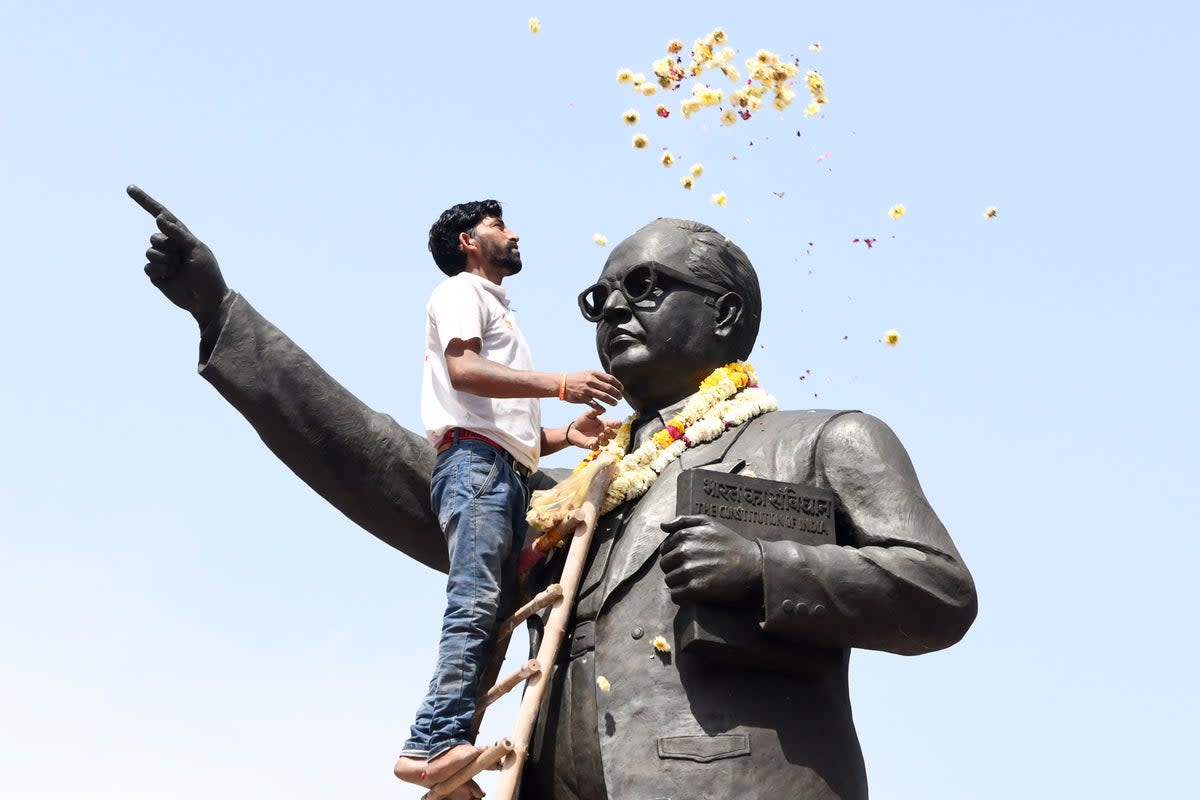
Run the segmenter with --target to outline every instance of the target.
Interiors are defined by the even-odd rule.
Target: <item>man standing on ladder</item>
[[[527,481],[542,454],[553,453],[570,444],[589,449],[605,443],[618,423],[601,419],[602,404],[616,405],[623,390],[617,378],[596,370],[565,373],[535,372],[530,350],[517,324],[502,281],[522,270],[518,235],[504,223],[501,205],[493,199],[459,204],[443,212],[429,232],[429,248],[438,267],[449,277],[435,288],[427,307],[426,344],[421,406],[424,428],[438,455],[431,482],[431,503],[446,540],[450,560],[446,604],[435,672],[394,770],[397,778],[428,787],[455,773],[478,754],[471,728],[482,672],[492,654],[499,615],[507,609],[515,589],[517,560],[526,533]],[[564,428],[544,429],[540,423],[540,397],[554,397],[591,408]],[[483,796],[472,781],[465,796]]]

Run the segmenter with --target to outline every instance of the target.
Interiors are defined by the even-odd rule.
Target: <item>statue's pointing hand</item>
[[[229,292],[216,259],[211,250],[202,242],[168,209],[137,186],[131,185],[126,189],[129,196],[155,218],[159,231],[150,237],[150,247],[146,252],[147,261],[144,270],[151,281],[172,303],[190,312],[203,329],[216,313],[222,301]]]
[[[726,526],[704,515],[682,515],[662,523],[661,528],[670,534],[660,546],[660,564],[665,574],[665,581],[674,602],[681,604],[687,602],[713,603],[736,607],[749,607],[762,603],[762,551],[757,543],[743,537]]]

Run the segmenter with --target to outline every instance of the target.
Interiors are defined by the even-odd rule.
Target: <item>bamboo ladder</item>
[[[502,643],[517,626],[545,608],[551,607],[536,657],[496,683],[479,701],[475,721],[477,725],[485,708],[523,682],[527,683],[512,733],[484,750],[463,768],[428,790],[421,800],[438,800],[447,796],[484,770],[500,765],[499,781],[494,791],[494,800],[515,800],[538,711],[548,683],[549,673],[564,639],[585,563],[605,495],[615,470],[615,461],[606,453],[596,459],[596,469],[582,503],[559,527],[560,531],[573,534],[560,581],[548,587],[519,609],[500,626],[496,640]]]

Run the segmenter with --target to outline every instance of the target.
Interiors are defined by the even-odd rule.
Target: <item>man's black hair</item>
[[[487,217],[502,219],[502,209],[500,203],[492,199],[457,204],[444,211],[430,229],[428,246],[435,262],[441,271],[450,276],[460,273],[466,267],[466,255],[460,250],[459,237],[461,233],[471,231]]]

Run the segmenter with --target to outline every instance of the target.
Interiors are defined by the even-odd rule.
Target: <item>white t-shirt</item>
[[[539,398],[490,398],[457,391],[451,385],[445,354],[446,348],[454,338],[462,340],[480,339],[482,357],[517,370],[533,370],[532,354],[518,327],[504,289],[481,276],[464,272],[443,281],[435,288],[428,303],[421,408],[422,419],[430,442],[436,446],[449,428],[462,427],[493,439],[530,470],[535,469],[539,458],[541,432]]]

